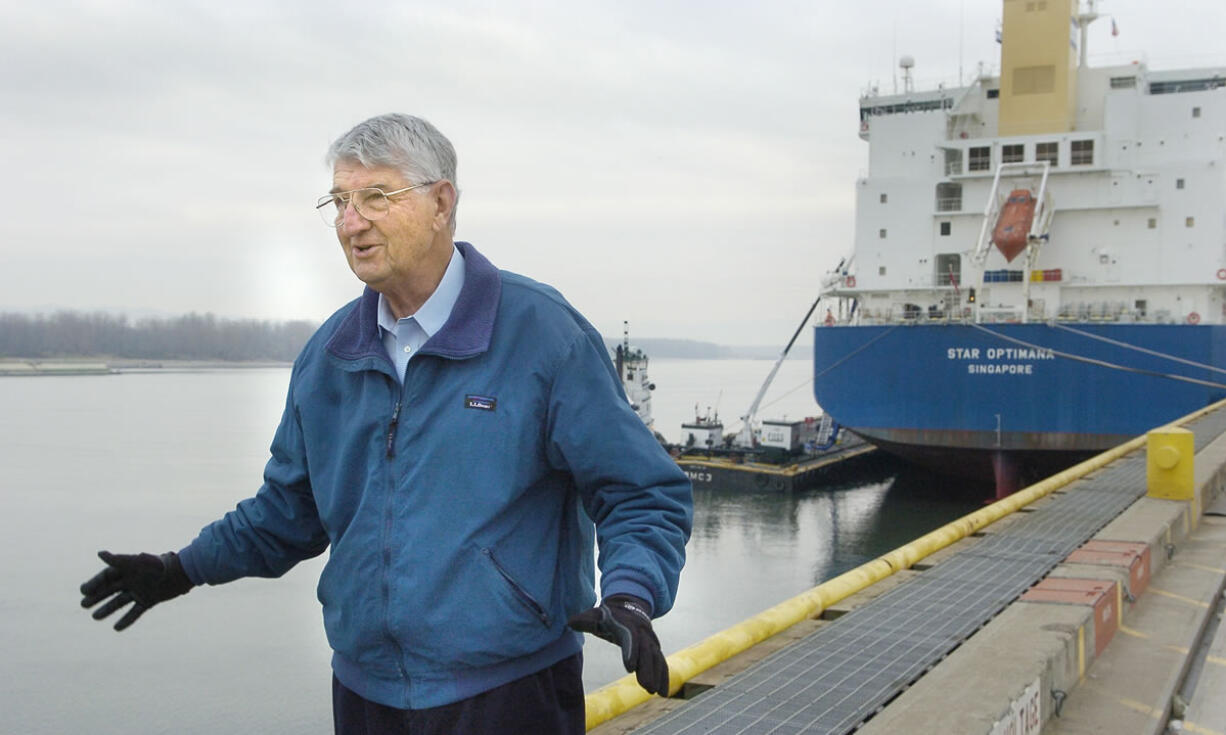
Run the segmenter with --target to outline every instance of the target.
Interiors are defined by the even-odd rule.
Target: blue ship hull
[[[1226,325],[1070,324],[1071,330],[1045,324],[921,324],[815,328],[814,391],[819,405],[842,425],[890,452],[982,476],[986,457],[1002,452],[1025,458],[1046,457],[1067,465],[1080,453],[1099,452],[1226,397],[1226,374],[1161,357],[1157,353],[1204,365],[1226,367]],[[1146,353],[1090,338],[1072,329],[1152,351]],[[1057,352],[1129,368],[1124,370],[1061,356]],[[1218,385],[1205,385],[1175,380],[1171,374]]]

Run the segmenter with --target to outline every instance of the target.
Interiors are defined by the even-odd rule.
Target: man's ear
[[[444,179],[435,184],[432,188],[432,194],[436,208],[433,226],[435,231],[440,232],[450,230],[458,198],[458,192],[453,183]]]

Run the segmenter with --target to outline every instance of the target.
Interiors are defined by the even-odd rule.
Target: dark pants
[[[577,654],[546,669],[467,699],[434,708],[415,710],[396,709],[366,700],[333,678],[333,705],[335,734],[340,735],[581,735],[585,730],[585,706],[582,684],[582,654]]]

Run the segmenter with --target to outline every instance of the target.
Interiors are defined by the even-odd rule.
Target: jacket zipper
[[[497,560],[490,549],[484,547],[481,552],[487,557],[498,572],[510,586],[520,600],[532,611],[546,628],[550,625],[547,613],[544,609],[509,573]]]
[[[381,589],[384,606],[384,623],[385,635],[396,651],[396,661],[399,672],[403,680],[409,682],[409,677],[404,662],[404,648],[400,641],[393,633],[391,625],[390,570],[392,553],[389,544],[393,529],[393,510],[395,495],[395,479],[391,462],[385,462],[384,467],[387,492],[382,550],[383,568]],[[393,447],[396,430],[403,400],[401,396],[397,398],[388,430],[386,449],[386,459],[393,457]]]
[[[386,442],[386,457],[391,458],[394,454],[394,441],[401,409],[402,401],[398,399],[393,411],[388,430]]]

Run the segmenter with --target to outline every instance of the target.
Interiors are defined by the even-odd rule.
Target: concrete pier
[[[1074,468],[1072,476],[1019,492],[1037,497],[993,523],[971,523],[975,530],[921,558],[900,552],[881,558],[891,573],[834,602],[820,587],[809,596],[818,601],[791,627],[741,650],[719,642],[731,655],[691,676],[699,651],[676,654],[673,699],[656,698],[593,723],[593,711],[607,706],[599,691],[588,696],[591,733],[862,733],[869,735],[904,732],[997,733],[1143,733],[1188,732],[1226,735],[1226,626],[1219,626],[1226,571],[1226,412],[1221,403],[1180,421],[1186,433],[1133,441],[1103,460]],[[1184,472],[1186,490],[1170,490],[1161,483]]]

